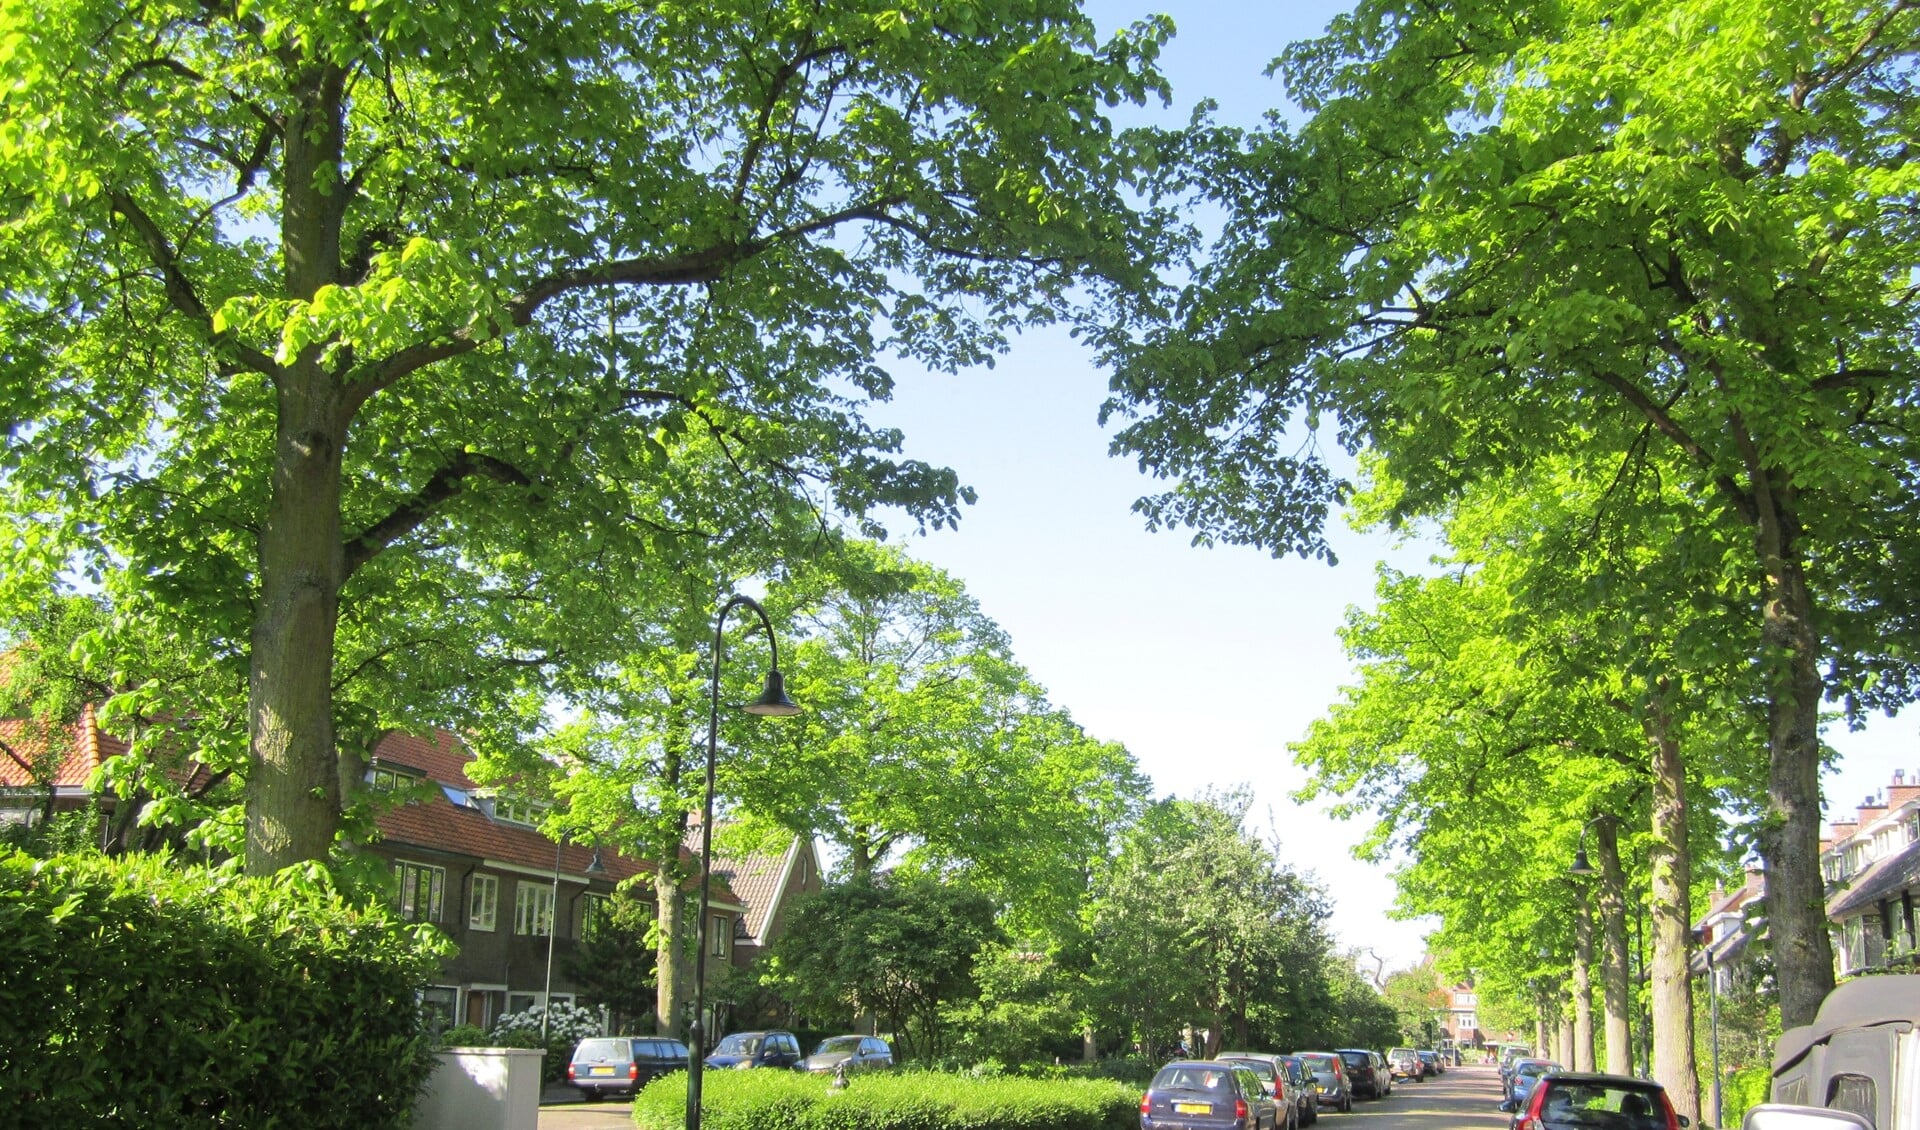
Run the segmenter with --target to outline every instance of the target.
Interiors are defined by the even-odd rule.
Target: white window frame
[[[593,892],[585,892],[581,925],[580,937],[585,939],[594,937],[598,930],[604,927],[610,917],[612,909],[612,896]]]
[[[494,818],[499,821],[526,827],[537,827],[538,823],[551,806],[543,802],[504,794],[496,794],[493,799]]]
[[[472,876],[469,894],[469,908],[468,929],[491,932],[497,929],[499,893],[499,878],[493,875],[477,873]]]
[[[552,933],[554,926],[554,891],[550,883],[522,880],[516,883],[514,933],[519,936],[547,937]]]
[[[398,885],[395,905],[402,917],[412,921],[439,923],[443,917],[446,870],[441,866],[397,859],[393,863],[393,869]],[[417,905],[409,908],[410,901],[417,903],[418,892],[415,885],[422,876],[428,881],[428,906],[424,914]]]

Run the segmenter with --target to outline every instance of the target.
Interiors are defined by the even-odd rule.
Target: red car
[[[1591,1073],[1550,1073],[1539,1078],[1523,1106],[1512,1098],[1501,1106],[1514,1114],[1512,1130],[1682,1130],[1689,1122],[1675,1112],[1661,1084],[1645,1078]]]

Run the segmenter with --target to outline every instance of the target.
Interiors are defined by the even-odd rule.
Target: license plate
[[[1175,1102],[1172,1106],[1176,1113],[1185,1114],[1198,1114],[1203,1115],[1212,1113],[1211,1104]]]
[[[590,1068],[589,1074],[592,1076],[610,1076],[614,1074],[614,1069],[610,1066],[596,1066]]]

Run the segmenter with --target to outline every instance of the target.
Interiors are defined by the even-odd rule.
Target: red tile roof
[[[8,743],[20,757],[30,762],[35,761],[56,743],[64,746],[52,783],[57,787],[83,788],[102,761],[126,752],[128,743],[99,731],[93,707],[89,704],[83,711],[80,721],[71,727],[51,726],[14,719],[0,720],[0,739]],[[0,753],[0,787],[45,786],[11,758]]]
[[[477,807],[457,805],[444,788],[421,800],[387,809],[375,818],[383,840],[390,847],[408,846],[482,858],[549,872],[555,865],[555,842],[536,829],[494,819]],[[375,747],[374,758],[381,765],[412,770],[449,789],[470,794],[478,788],[464,771],[475,759],[456,735],[441,730],[429,736],[390,734]],[[601,855],[606,881],[617,882],[638,875],[652,875],[653,864],[603,848]],[[593,845],[566,844],[559,849],[562,873],[580,877],[593,857]],[[717,873],[714,897],[731,904],[737,902],[733,891]]]

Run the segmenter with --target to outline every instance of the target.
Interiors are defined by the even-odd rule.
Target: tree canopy
[[[988,361],[1017,325],[1058,317],[1119,318],[1104,297],[1151,286],[1166,226],[1128,203],[1128,184],[1153,155],[1107,123],[1106,106],[1165,94],[1152,62],[1170,26],[1155,19],[1100,42],[1075,3],[942,0],[900,8],[851,2],[390,6],[269,2],[232,7],[64,0],[0,11],[9,72],[0,174],[11,217],[0,237],[0,400],[9,405],[3,462],[10,565],[124,571],[172,615],[202,628],[206,656],[246,671],[248,867],[262,871],[327,854],[339,821],[336,732],[357,748],[384,727],[508,719],[526,675],[616,652],[654,587],[724,587],[714,556],[757,542],[769,556],[801,555],[827,515],[895,505],[927,525],[951,523],[968,494],[953,473],[898,456],[899,435],[865,422],[861,405],[889,394],[888,354],[946,369]]]

